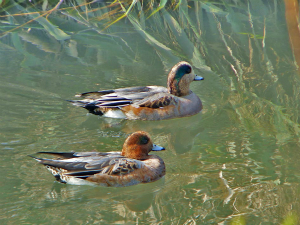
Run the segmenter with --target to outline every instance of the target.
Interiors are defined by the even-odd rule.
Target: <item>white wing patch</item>
[[[109,111],[105,112],[103,116],[113,118],[118,118],[123,119],[127,118],[125,114],[120,110],[107,110]]]

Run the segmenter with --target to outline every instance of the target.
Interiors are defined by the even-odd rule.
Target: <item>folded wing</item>
[[[65,176],[72,176],[78,178],[85,179],[92,176],[96,174],[105,174],[114,176],[118,176],[130,173],[135,170],[143,167],[143,162],[137,160],[125,158],[126,157],[121,156],[119,152],[100,153],[98,152],[74,153],[68,153],[38,152],[44,154],[50,154],[55,156],[59,158],[53,159],[49,159],[33,157],[42,164],[55,171],[53,175],[57,176],[58,171]]]
[[[112,90],[108,90],[92,92],[88,92],[77,95],[77,97],[83,97],[83,100],[70,100],[74,105],[82,107],[87,109],[90,113],[102,115],[106,109],[118,109],[132,104],[138,107],[158,108],[168,106],[166,105],[175,104],[177,100],[177,96],[170,95],[165,87],[155,86],[147,86],[143,87],[139,87],[123,88]]]

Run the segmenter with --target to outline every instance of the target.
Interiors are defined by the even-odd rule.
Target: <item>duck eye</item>
[[[147,144],[149,142],[149,138],[147,137],[142,137],[141,142],[141,144]]]
[[[189,65],[186,70],[186,73],[191,73],[191,67]]]
[[[191,66],[187,65],[188,64],[184,64],[180,66],[178,70],[179,74],[181,74],[183,77],[184,74],[188,74],[191,73],[192,69]]]

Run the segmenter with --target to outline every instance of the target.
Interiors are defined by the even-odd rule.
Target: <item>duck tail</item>
[[[77,100],[65,100],[72,103],[73,105],[81,107],[86,109],[90,112],[89,113],[102,116],[103,114],[103,113],[100,108],[100,107],[95,104],[96,103],[91,103],[83,101]]]
[[[85,108],[85,105],[89,104],[88,103],[83,101],[77,100],[65,100],[72,103],[73,105]]]
[[[43,154],[50,155],[60,158],[67,159],[74,158],[78,157],[75,152],[50,152],[44,151],[42,152],[37,152],[37,154]]]
[[[30,155],[27,156],[31,157],[37,161],[40,162],[44,159],[40,158]]]

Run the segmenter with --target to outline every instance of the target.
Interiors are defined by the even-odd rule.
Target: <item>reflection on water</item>
[[[300,206],[297,200],[299,185],[299,78],[297,60],[297,10],[291,12],[290,1],[238,1],[218,4],[201,1],[180,1],[179,5],[166,4],[165,8],[159,10],[154,6],[145,10],[139,1],[129,10],[130,5],[118,3],[105,8],[110,3],[96,2],[76,7],[64,5],[45,20],[27,21],[38,17],[32,13],[39,4],[30,7],[24,3],[0,8],[0,106],[0,162],[2,174],[0,178],[0,219],[3,224],[101,223],[106,224],[114,223],[221,224],[230,224],[238,221],[243,224],[279,224],[289,220],[291,224],[297,224]],[[38,151],[120,151],[126,137],[136,130],[144,130],[150,133],[156,143],[167,148],[158,154],[166,163],[166,177],[156,182],[123,188],[110,188],[63,185],[55,182],[52,175],[27,156]],[[160,121],[132,121],[105,118],[86,114],[86,110],[73,107],[64,99],[73,99],[73,94],[85,91],[147,85],[166,85],[168,69],[182,59],[192,63],[196,73],[206,78],[202,84],[192,84],[191,89],[201,98],[204,107],[202,113],[191,117]],[[120,15],[122,7],[130,11],[130,16],[104,29],[110,21]],[[16,13],[26,13],[26,15],[8,16]],[[21,23],[25,26],[16,29]]]
[[[96,118],[92,115],[87,116],[80,126],[89,126],[89,128],[98,129],[105,133],[109,132],[111,136],[121,135],[120,133],[126,134],[130,134],[136,131],[141,130],[146,130],[152,134],[155,134],[154,142],[161,143],[163,145],[168,144],[168,150],[174,151],[176,153],[180,154],[184,153],[188,151],[192,148],[195,137],[199,134],[205,129],[198,125],[203,114],[200,113],[192,117],[189,117],[177,119],[161,121],[133,121],[120,119],[104,118]],[[185,132],[176,132],[179,130],[185,130]],[[177,130],[174,130],[174,126],[176,126]],[[190,129],[186,129],[187,126]]]
[[[71,201],[79,199],[84,202],[94,202],[99,200],[104,201],[110,201],[116,203],[118,203],[119,207],[126,207],[131,211],[138,212],[142,212],[148,210],[152,203],[153,205],[154,198],[157,193],[161,192],[164,187],[164,179],[161,181],[144,185],[139,185],[132,188],[121,188],[122,190],[120,192],[120,188],[102,188],[97,186],[87,187],[67,185],[60,185],[55,182],[51,189],[46,193],[44,201],[61,202],[66,202]],[[82,198],[84,195],[84,199]]]

